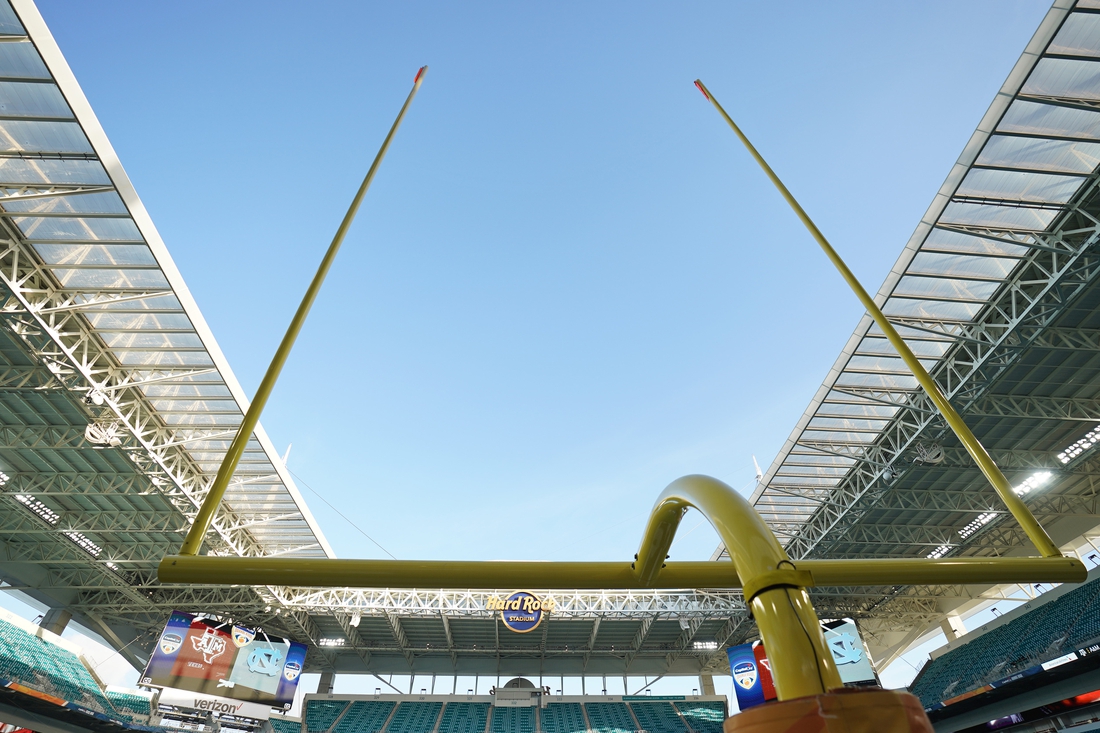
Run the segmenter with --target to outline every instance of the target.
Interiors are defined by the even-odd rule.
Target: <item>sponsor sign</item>
[[[239,648],[243,648],[252,642],[255,637],[255,631],[244,627],[234,625],[232,631],[232,638],[235,645]]]
[[[1082,658],[1089,655],[1095,654],[1100,652],[1100,644],[1093,644],[1086,647],[1080,648],[1077,651],[1078,656]]]
[[[758,663],[751,644],[742,644],[726,649],[734,682],[734,689],[739,709],[744,710],[761,704],[766,701]]]
[[[267,635],[261,631],[196,615],[174,611],[169,618],[141,680],[141,684],[182,690],[289,709],[292,703],[305,660],[306,645]]]
[[[190,710],[197,710],[213,712],[222,715],[229,715],[264,720],[268,719],[272,713],[270,705],[264,705],[186,691],[166,688],[162,690],[159,699],[159,704]]]
[[[1041,663],[1041,668],[1045,671],[1070,662],[1076,660],[1079,656],[1074,652],[1070,652],[1067,654],[1047,662]]]
[[[518,591],[503,599],[496,596],[490,596],[486,603],[486,609],[500,612],[502,621],[506,628],[517,633],[528,633],[538,627],[542,620],[544,615],[550,613],[554,610],[555,603],[553,599],[541,599],[534,594],[526,591]]]

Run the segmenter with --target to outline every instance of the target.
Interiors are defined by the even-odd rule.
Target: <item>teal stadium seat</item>
[[[648,733],[687,733],[687,728],[674,707],[668,702],[660,701],[658,702],[634,702],[629,705],[641,728]]]
[[[371,700],[367,701],[355,701],[334,728],[334,733],[378,733],[382,729],[394,708],[396,703],[392,701],[382,701]]]
[[[386,729],[386,733],[431,733],[435,728],[442,706],[441,702],[404,702],[397,705],[390,724]]]
[[[458,702],[446,704],[439,728],[439,733],[484,733],[491,706],[487,703]]]
[[[542,733],[585,733],[587,727],[581,705],[577,703],[549,703],[546,707],[542,708],[539,713]]]
[[[6,679],[54,696],[122,721],[131,722],[129,716],[116,710],[78,656],[68,650],[39,638],[25,630],[0,618],[0,679]]]
[[[490,725],[490,733],[536,733],[535,716],[535,711],[533,707],[493,707]]]
[[[926,707],[975,689],[986,683],[1005,677],[1034,665],[1063,655],[1083,644],[1100,636],[1100,579],[1095,579],[940,656],[927,663],[910,687],[910,691],[919,697]]]
[[[275,733],[302,733],[302,723],[299,721],[295,721],[278,717],[279,716],[271,716],[270,722]]]
[[[348,706],[348,701],[309,700],[306,705],[305,720],[307,733],[324,733],[329,730]]]
[[[151,714],[150,703],[150,699],[137,694],[112,690],[105,693],[107,698],[112,704],[115,710],[125,715],[136,716],[148,716]]]
[[[722,733],[722,727],[725,717],[725,707],[723,703],[715,701],[701,702],[685,702],[675,703],[677,707],[692,730],[696,733]]]
[[[638,729],[625,703],[586,703],[585,708],[594,733],[635,733]]]

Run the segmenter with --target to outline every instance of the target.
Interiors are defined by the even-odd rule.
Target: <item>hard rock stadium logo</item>
[[[555,604],[553,599],[541,599],[532,593],[524,591],[518,591],[503,599],[497,596],[490,596],[486,602],[486,610],[500,611],[502,621],[506,628],[518,633],[528,633],[538,627],[544,615],[553,612]]]

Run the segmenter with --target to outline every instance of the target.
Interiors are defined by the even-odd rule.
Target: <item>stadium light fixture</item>
[[[1100,439],[1100,424],[1092,429],[1084,436],[1068,446],[1055,455],[1062,464],[1068,464],[1075,459],[1096,446]]]
[[[1021,497],[1046,484],[1050,480],[1052,475],[1050,471],[1040,471],[1028,477],[1017,486],[1013,488],[1014,493]]]
[[[992,510],[981,514],[969,523],[963,528],[958,531],[958,533],[962,539],[966,539],[976,533],[980,528],[996,518],[998,514]]]
[[[56,525],[60,519],[60,515],[52,510],[42,502],[29,495],[23,494],[17,494],[13,497],[32,512],[51,525]]]
[[[79,532],[68,531],[63,533],[67,537],[79,547],[94,558],[97,558],[102,552],[102,548],[84,534]]]
[[[943,558],[952,548],[952,546],[947,544],[943,544],[934,549],[934,550],[926,555],[926,558],[935,560]]]

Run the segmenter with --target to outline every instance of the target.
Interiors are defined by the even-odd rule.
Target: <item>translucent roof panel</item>
[[[1006,135],[994,135],[986,145],[975,165],[998,167],[1010,166],[1038,171],[1049,171],[1089,175],[1100,162],[1100,143],[1032,138]]]
[[[66,328],[83,330],[114,370],[102,385],[108,403],[125,426],[118,394],[141,405],[141,441],[154,432],[159,437],[147,441],[154,465],[165,446],[181,446],[171,459],[172,479],[184,493],[211,483],[248,402],[85,98],[40,17],[29,4],[24,10],[27,28],[6,0],[0,0],[0,43],[0,206],[5,236],[16,240],[24,256],[49,283],[47,305],[66,312]],[[222,534],[235,536],[234,552],[253,555],[327,556],[332,552],[262,428],[256,428],[217,520]]]
[[[1015,171],[981,169],[975,168],[970,171],[956,192],[956,196],[1014,201],[1065,203],[1079,188],[1084,179],[1079,177]]]
[[[1048,97],[1056,99],[1100,100],[1100,61],[1053,58],[1043,58],[1038,63],[1021,91],[1026,95]]]

